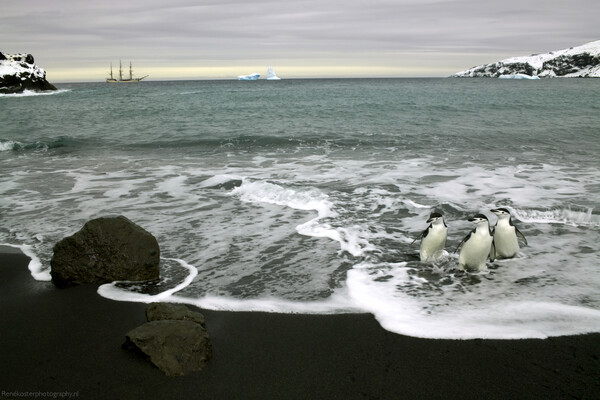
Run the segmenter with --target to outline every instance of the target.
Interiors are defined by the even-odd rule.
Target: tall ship
[[[129,78],[123,78],[123,75],[122,64],[120,60],[119,67],[119,77],[117,80],[113,75],[113,71],[112,64],[111,62],[110,73],[110,77],[106,79],[107,84],[108,83],[137,83],[148,76],[148,75],[144,76],[140,78],[134,78],[133,75],[132,65],[130,61],[129,76]]]

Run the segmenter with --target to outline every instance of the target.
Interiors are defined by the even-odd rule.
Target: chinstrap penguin
[[[482,270],[486,268],[486,262],[489,256],[494,254],[493,243],[493,233],[490,227],[488,219],[484,214],[478,214],[468,220],[476,224],[476,228],[469,233],[459,244],[455,252],[460,249],[459,260],[459,269]]]
[[[521,239],[525,246],[527,245],[527,241],[525,237],[512,222],[510,211],[504,207],[490,210],[499,218],[494,230],[493,239],[495,250],[495,254],[492,255],[496,258],[511,258],[516,256],[519,251],[519,239]]]
[[[416,240],[421,239],[420,248],[420,257],[421,261],[437,260],[442,257],[447,237],[448,228],[441,213],[436,212],[432,212],[427,221],[429,225]]]

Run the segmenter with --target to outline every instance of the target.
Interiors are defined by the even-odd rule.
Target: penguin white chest
[[[520,249],[515,227],[506,222],[497,224],[494,234],[494,243],[497,257],[502,258],[510,258],[516,256]]]
[[[436,259],[441,257],[443,250],[445,246],[447,235],[447,228],[444,226],[434,226],[429,231],[427,236],[422,239],[420,247],[420,257],[422,261],[430,259]]]
[[[493,238],[489,234],[486,230],[477,229],[463,245],[459,257],[459,265],[462,269],[464,268],[476,270],[481,270],[485,268],[487,259],[489,255]]]

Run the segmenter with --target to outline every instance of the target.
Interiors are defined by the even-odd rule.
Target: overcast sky
[[[229,78],[253,72],[265,74],[267,66],[273,66],[282,78],[302,77],[391,76],[446,76],[473,66],[510,57],[567,48],[600,39],[600,0],[276,0],[0,0],[0,51],[7,53],[32,53],[38,65],[47,70],[49,81],[104,80],[111,62],[116,66],[121,58],[125,64],[132,60],[136,75],[148,75],[154,79],[182,79]]]

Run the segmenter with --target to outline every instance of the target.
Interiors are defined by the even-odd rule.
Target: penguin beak
[[[431,223],[436,220],[435,216],[434,218],[430,218],[425,222],[430,223]]]

